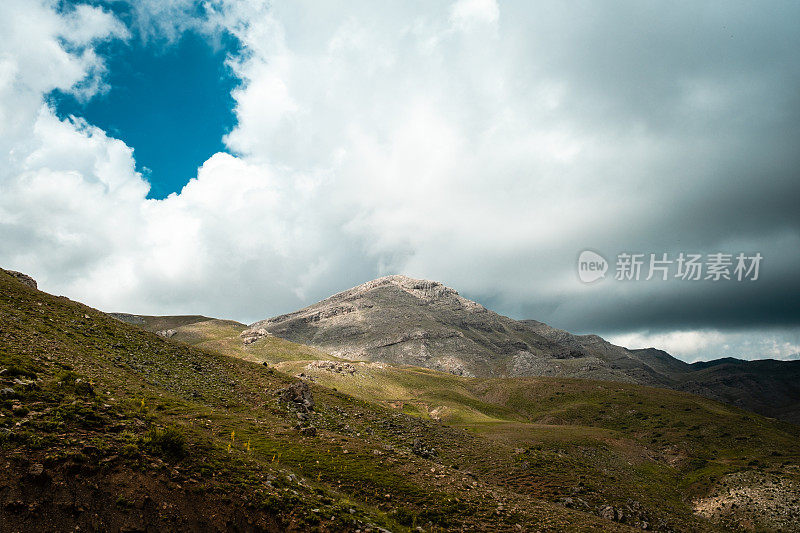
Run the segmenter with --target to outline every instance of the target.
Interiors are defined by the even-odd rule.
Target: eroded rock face
[[[15,271],[6,270],[7,273],[23,283],[34,289],[38,289],[37,282],[31,277],[23,273]]]

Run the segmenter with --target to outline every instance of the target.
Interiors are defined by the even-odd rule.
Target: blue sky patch
[[[213,154],[225,150],[221,138],[235,126],[234,101],[230,92],[239,83],[225,63],[227,55],[236,51],[238,43],[232,36],[225,36],[217,43],[212,43],[203,36],[188,30],[176,42],[170,43],[164,40],[144,40],[135,35],[128,42],[114,41],[100,47],[100,51],[106,59],[108,91],[82,103],[70,95],[56,91],[49,96],[60,118],[70,115],[80,116],[133,148],[137,167],[151,183],[149,197],[160,199],[180,190],[196,174],[197,168]]]

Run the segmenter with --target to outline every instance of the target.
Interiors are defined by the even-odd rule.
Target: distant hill
[[[119,313],[111,312],[109,315],[128,324],[135,325],[152,332],[162,331],[204,321],[211,320],[211,318],[200,315],[153,316],[143,315],[137,315],[125,313]]]
[[[400,276],[386,276],[344,291],[298,311],[256,322],[247,329],[254,335],[261,330],[290,341],[310,345],[342,358],[420,366],[464,376],[491,377],[554,376],[609,380],[657,386],[687,391],[723,401],[766,415],[800,423],[800,362],[721,360],[717,362],[689,365],[660,350],[631,350],[614,345],[595,335],[575,335],[534,320],[517,321],[494,312],[459,295],[457,291],[436,282]]]
[[[633,358],[646,365],[661,376],[661,385],[672,389],[685,391],[721,401],[765,415],[800,424],[800,361],[780,361],[769,359],[749,361],[729,357],[711,361],[688,364],[661,350],[653,348],[631,350],[614,345],[595,335],[574,335],[533,320],[523,320],[524,324],[528,325],[541,335],[555,342],[560,342],[576,350],[595,355],[606,360],[624,361],[626,357]]]

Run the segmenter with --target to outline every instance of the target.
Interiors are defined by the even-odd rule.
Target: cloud
[[[666,333],[650,335],[645,333],[629,333],[611,337],[610,342],[630,348],[640,348],[657,347],[677,356],[689,357],[696,357],[708,348],[720,345],[725,342],[725,336],[717,331],[674,331]]]
[[[486,24],[492,25],[497,23],[499,16],[499,8],[496,0],[460,0],[451,5],[450,17],[453,24],[456,28],[463,30],[468,30],[475,25]]]
[[[704,361],[724,357],[735,357],[745,359],[771,358],[781,360],[800,360],[800,336],[796,330],[760,330],[746,329],[741,331],[695,330],[683,330],[660,333],[651,333],[643,331],[614,335],[606,339],[613,343],[633,349],[656,347],[689,362]]]
[[[103,90],[104,62],[96,44],[109,39],[130,39],[133,32],[101,7],[82,6],[59,13],[48,3],[10,1],[0,7],[3,41],[0,45],[0,169],[0,263],[32,273],[46,290],[66,294],[104,309],[157,314],[196,312],[251,321],[296,308],[378,275],[398,272],[442,281],[493,308],[519,318],[535,318],[579,332],[641,334],[688,354],[699,353],[720,339],[707,332],[743,329],[764,340],[750,348],[786,355],[797,342],[772,339],[769,327],[798,328],[800,245],[796,139],[800,134],[799,68],[795,59],[797,6],[710,6],[700,20],[691,4],[659,8],[635,4],[585,5],[580,12],[560,3],[538,4],[467,0],[449,4],[327,4],[296,2],[137,3],[129,24],[144,36],[167,44],[189,28],[217,39],[225,31],[239,40],[241,51],[227,60],[242,84],[233,92],[237,125],[224,139],[229,153],[212,154],[182,191],[163,200],[146,200],[148,183],[135,171],[135,150],[78,118],[58,120],[45,99],[55,87],[90,98]],[[761,251],[764,276],[755,284],[579,283],[575,259],[586,248],[610,257],[622,251],[669,252]]]

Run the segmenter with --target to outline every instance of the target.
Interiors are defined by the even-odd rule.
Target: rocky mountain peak
[[[363,294],[376,288],[391,285],[395,286],[423,300],[433,300],[450,296],[457,297],[459,292],[436,281],[432,281],[425,279],[417,279],[399,274],[394,274],[369,281],[351,289],[355,295]]]
[[[393,286],[411,294],[420,299],[431,300],[449,296],[459,296],[457,291],[438,282],[429,280],[419,279],[412,278],[404,275],[389,275],[372,280],[337,294],[323,301],[336,300],[348,300],[358,298],[376,289],[389,286]]]

